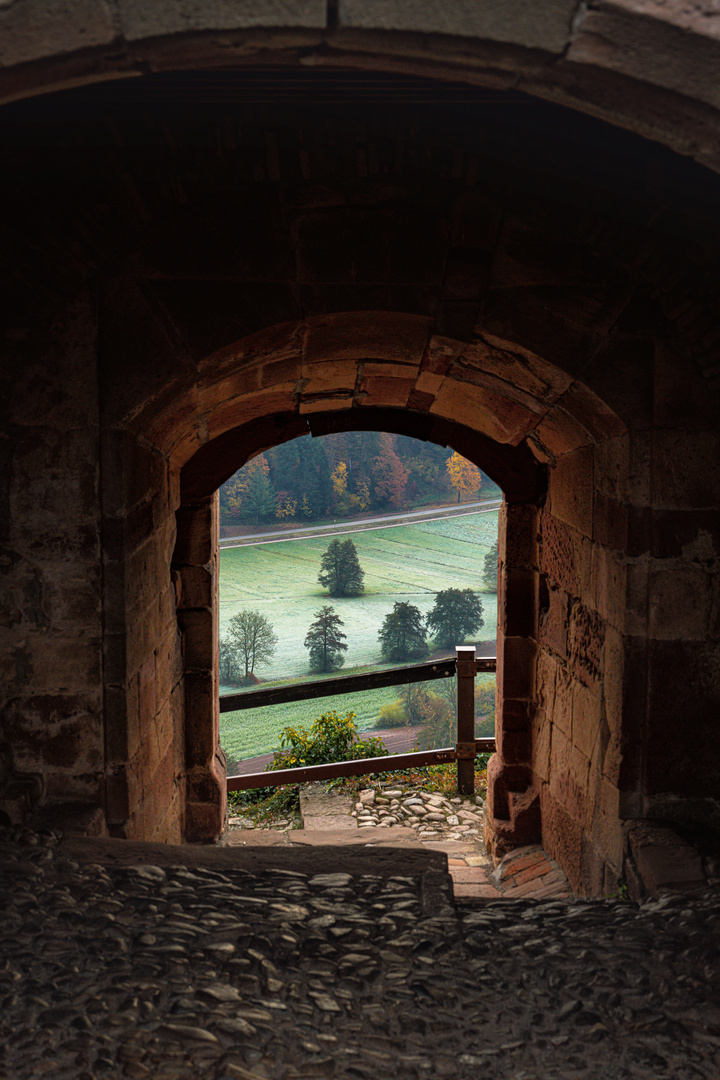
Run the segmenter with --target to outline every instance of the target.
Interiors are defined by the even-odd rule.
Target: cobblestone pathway
[[[458,907],[440,852],[396,849],[391,846],[335,848],[336,861],[345,851],[355,873],[328,866],[327,850],[303,844],[272,848],[179,848],[114,841],[61,840],[55,834],[0,830],[0,1076],[9,1080],[99,1080],[103,1078],[244,1080],[457,1078],[461,1080],[717,1080],[720,1070],[720,892],[665,895],[643,905],[606,901],[512,899]]]
[[[563,870],[537,845],[515,850],[496,867],[485,851],[482,821],[483,798],[446,797],[407,786],[398,788],[381,782],[361,792],[356,803],[350,796],[329,793],[326,784],[306,785],[301,796],[303,830],[267,830],[276,834],[276,842],[304,843],[319,833],[325,843],[334,842],[331,835],[337,832],[346,840],[357,842],[359,829],[366,843],[388,843],[443,852],[447,857],[455,898],[459,902],[528,897],[539,899],[572,896],[572,891]],[[236,828],[246,822],[240,818],[231,818],[230,843],[249,843],[245,832]]]

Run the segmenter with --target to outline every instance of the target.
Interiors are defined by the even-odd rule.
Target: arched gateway
[[[482,49],[528,79],[530,42],[471,45],[476,83],[457,67],[470,45],[431,34],[432,55],[397,73],[405,26],[376,36],[372,27],[355,27],[346,67],[316,72],[285,42],[283,71],[143,76],[8,104],[0,111],[0,147],[11,164],[4,182],[1,706],[5,773],[34,777],[39,808],[73,805],[87,827],[120,836],[189,841],[217,836],[224,814],[224,760],[217,744],[215,489],[261,449],[311,430],[392,430],[453,446],[497,480],[507,495],[501,517],[497,751],[490,770],[489,827],[497,847],[541,838],[580,890],[599,893],[624,872],[626,824],[649,817],[688,827],[718,828],[720,667],[720,434],[717,407],[718,180],[711,172],[659,146],[476,73]],[[651,133],[676,147],[692,132],[698,156],[711,161],[702,131],[711,102],[685,101],[685,128],[668,106]],[[17,97],[35,87],[70,83],[70,58],[24,56],[15,74]],[[630,124],[627,101],[593,109],[618,123],[647,132],[659,99],[681,108],[673,87],[652,84]],[[189,66],[169,57],[199,33],[205,62],[218,45],[200,27],[132,47],[167,68]],[[77,83],[97,79],[102,35],[75,56]],[[636,75],[597,68],[594,87],[619,90]],[[366,69],[372,44],[395,51],[379,77]],[[556,97],[576,106],[565,57],[553,70],[565,80]],[[560,44],[546,35],[537,47],[548,56]],[[3,804],[11,817],[23,809],[8,796]]]

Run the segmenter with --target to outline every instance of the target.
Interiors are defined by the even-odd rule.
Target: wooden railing
[[[458,789],[461,794],[468,795],[474,792],[474,761],[477,754],[495,751],[495,738],[475,739],[474,698],[474,678],[477,673],[496,671],[496,658],[476,658],[474,647],[457,646],[456,657],[442,660],[354,676],[350,676],[228,695],[220,698],[220,713],[353,693],[390,686],[397,686],[455,676],[457,681],[457,741],[454,747],[296,768],[253,773],[227,777],[227,791],[276,786],[346,776],[355,776],[451,762],[457,762]]]

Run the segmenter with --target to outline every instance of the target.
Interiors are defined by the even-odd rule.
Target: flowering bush
[[[376,737],[360,739],[355,722],[355,713],[351,712],[342,717],[332,710],[315,718],[309,730],[300,725],[283,729],[280,740],[281,749],[275,751],[273,760],[266,768],[274,770],[364,758],[386,756],[388,752],[382,741]]]

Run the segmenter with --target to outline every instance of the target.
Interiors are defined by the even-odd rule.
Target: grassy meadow
[[[364,577],[365,591],[361,597],[331,599],[317,582],[321,558],[330,538],[289,540],[220,550],[220,634],[224,637],[230,617],[244,608],[257,609],[269,619],[280,641],[271,665],[256,668],[255,674],[267,683],[288,679],[298,682],[309,678],[307,652],[302,643],[315,614],[323,604],[332,604],[343,620],[348,648],[340,675],[383,666],[377,633],[396,601],[414,603],[425,614],[433,607],[435,593],[445,588],[473,588],[480,594],[484,610],[484,624],[477,636],[478,640],[495,638],[496,596],[483,591],[484,557],[497,535],[497,511],[453,518],[352,533]],[[355,711],[360,731],[371,729],[381,705],[399,697],[399,688],[392,687],[363,693],[221,715],[221,742],[229,758],[236,761],[268,751],[277,745],[280,729],[298,722],[308,726],[317,715],[334,707],[338,712]]]

